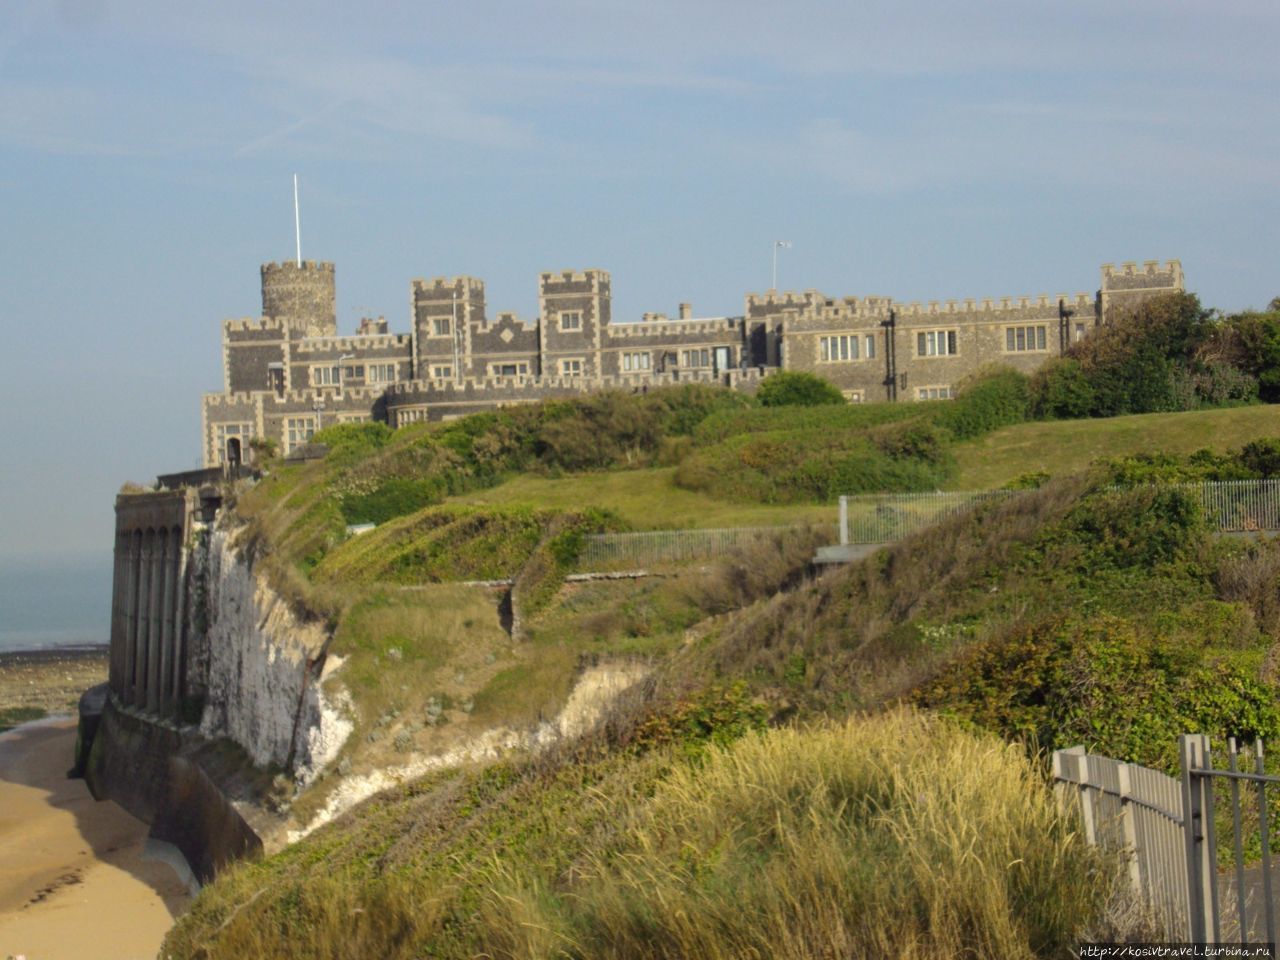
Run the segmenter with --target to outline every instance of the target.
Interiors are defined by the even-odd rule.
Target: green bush
[[[387,424],[379,422],[362,422],[337,424],[323,429],[314,434],[312,438],[313,442],[328,446],[330,459],[350,462],[367,457],[383,447],[391,438],[393,431]]]
[[[1077,360],[1068,357],[1050,359],[1030,379],[1029,390],[1032,416],[1038,419],[1074,419],[1090,415],[1095,405],[1094,389]]]
[[[1280,438],[1267,438],[1248,442],[1240,452],[1239,459],[1245,469],[1260,478],[1271,478],[1280,477]]]
[[[393,476],[386,479],[373,490],[367,493],[355,493],[344,495],[338,503],[346,524],[381,524],[398,517],[413,513],[427,506],[440,502],[448,491],[446,481],[440,476],[417,479]]]
[[[1277,691],[1259,678],[1247,658],[1234,657],[1226,650],[1206,658],[1204,651],[1188,645],[1187,634],[1172,639],[1148,633],[1141,625],[1119,617],[1100,617],[1088,623],[1073,620],[1040,622],[971,648],[938,677],[912,695],[916,703],[944,711],[1007,737],[1025,740],[1046,751],[1084,743],[1091,751],[1167,770],[1175,769],[1177,736],[1192,731],[1249,741],[1280,734],[1280,712],[1276,705]]]
[[[1029,381],[1025,375],[1009,367],[994,367],[981,370],[959,383],[957,399],[942,407],[933,419],[956,439],[967,439],[983,435],[999,428],[1026,420],[1030,409]]]
[[[838,388],[827,380],[813,374],[801,371],[781,371],[764,379],[756,394],[758,401],[765,407],[841,405],[847,402]]]

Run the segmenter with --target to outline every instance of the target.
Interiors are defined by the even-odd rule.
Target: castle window
[[[285,435],[286,445],[285,453],[289,453],[308,442],[315,432],[315,418],[309,417],[301,417],[285,418],[286,431]]]
[[[698,368],[699,367],[710,367],[712,363],[710,350],[706,348],[681,351],[681,356],[680,365],[684,367]]]
[[[641,353],[624,353],[621,357],[623,372],[634,372],[649,371],[651,364],[651,355],[646,352]]]
[[[917,357],[923,357],[944,356],[957,354],[957,330],[931,330],[917,332]]]
[[[1077,323],[1075,326],[1075,340],[1078,341],[1082,340],[1085,336],[1086,330],[1085,324],[1081,323]]]
[[[364,369],[363,365],[349,365],[345,367],[344,376],[348,379],[363,379],[364,375]]]
[[[437,317],[433,319],[433,336],[448,336],[451,331],[451,319],[448,317]]]
[[[839,362],[859,359],[859,339],[857,335],[841,335],[819,337],[819,362]]]
[[[928,400],[951,399],[954,395],[950,386],[930,386],[918,388],[917,395],[917,400]]]
[[[874,359],[876,355],[876,343],[874,335],[868,334],[865,338],[865,355],[867,359]]]
[[[381,364],[369,364],[367,369],[368,375],[368,381],[371,383],[378,383],[395,382],[397,379],[397,365],[394,363],[383,363]]]
[[[574,358],[572,359],[562,359],[560,362],[560,371],[562,376],[581,376],[583,371],[583,362],[581,358]]]
[[[1047,328],[1044,324],[1035,326],[1025,326],[1009,327],[1005,328],[1006,338],[1005,351],[1011,352],[1044,351],[1047,347]]]
[[[517,376],[526,376],[528,372],[528,367],[527,363],[493,363],[490,368],[491,375],[496,377]]]
[[[329,386],[341,386],[341,366],[316,366],[311,368],[311,383],[312,387]]]
[[[559,315],[559,328],[562,332],[582,330],[582,314],[578,311],[571,312],[561,312]]]
[[[438,365],[431,368],[433,378],[438,379],[447,379],[453,377],[453,369],[451,365]]]
[[[217,452],[217,462],[224,462],[227,458],[228,442],[233,439],[238,442],[242,451],[248,447],[249,441],[252,437],[252,425],[247,422],[242,423],[224,423],[215,425],[215,444]]]

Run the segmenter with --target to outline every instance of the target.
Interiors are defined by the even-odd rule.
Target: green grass
[[[472,506],[524,506],[550,510],[609,509],[634,530],[763,526],[813,522],[834,523],[833,507],[809,504],[784,506],[727,502],[674,486],[674,468],[652,468],[581,474],[559,478],[521,475],[491,489],[452,498],[447,502]]]
[[[958,468],[946,488],[958,490],[979,490],[999,487],[1024,474],[1043,471],[1055,477],[1078,471],[1100,458],[1124,456],[1145,452],[1164,452],[1184,455],[1205,448],[1221,453],[1262,437],[1280,437],[1280,407],[1267,405],[1175,413],[1146,414],[1105,419],[1030,422],[1007,427],[975,440],[955,445],[952,450]]]

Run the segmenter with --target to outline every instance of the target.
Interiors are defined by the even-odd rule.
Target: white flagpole
[[[298,178],[296,172],[293,177],[294,187],[295,223],[296,251],[296,266],[301,269],[300,219],[298,196]]]
[[[777,290],[777,252],[779,248],[791,248],[791,242],[786,240],[775,240],[773,247],[773,274],[772,281],[773,285],[771,289]]]

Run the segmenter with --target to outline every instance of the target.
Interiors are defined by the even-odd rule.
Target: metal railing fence
[[[1240,751],[1234,738],[1227,741],[1227,767],[1214,766],[1209,738],[1200,734],[1179,737],[1180,779],[1144,767],[1086,753],[1081,746],[1053,753],[1053,779],[1061,802],[1079,810],[1086,841],[1126,855],[1130,884],[1148,905],[1167,938],[1202,943],[1270,943],[1274,954],[1277,924],[1272,804],[1267,788],[1280,782],[1280,777],[1266,774],[1263,744],[1259,739],[1247,756]],[[1229,870],[1219,873],[1218,823],[1230,833]],[[1247,865],[1245,852],[1257,846],[1258,864]]]
[[[1209,519],[1222,532],[1280,531],[1280,479],[1261,479],[1257,480],[1218,481],[1177,484],[1173,486],[1196,494]]]
[[[840,496],[838,510],[839,543],[843,545],[891,543],[981,505],[1005,500],[1028,493],[1024,490],[984,490]],[[578,568],[584,571],[623,569],[712,558],[764,536],[801,528],[805,525],[667,530],[587,535]],[[1211,523],[1221,532],[1280,530],[1280,480],[1243,480],[1174,484],[1169,486],[1191,492],[1198,499]]]
[[[840,544],[869,544],[894,542],[949,517],[963,513],[983,503],[1005,500],[1025,492],[1020,490],[991,490],[987,491],[940,491],[913,493],[843,496],[839,498]]]

